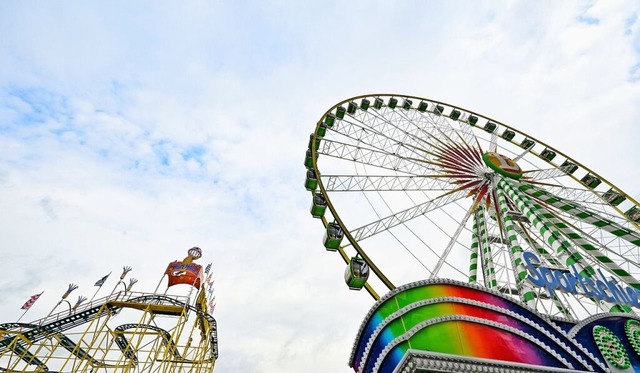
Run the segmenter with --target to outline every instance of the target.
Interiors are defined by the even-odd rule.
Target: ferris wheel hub
[[[499,174],[513,179],[521,179],[523,172],[519,165],[514,161],[510,158],[498,153],[494,152],[486,152],[481,156],[485,164],[494,171]]]

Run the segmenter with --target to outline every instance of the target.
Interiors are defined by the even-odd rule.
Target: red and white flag
[[[43,293],[42,291],[42,293],[33,295],[30,298],[21,308],[21,309],[26,310],[28,310],[38,299]]]

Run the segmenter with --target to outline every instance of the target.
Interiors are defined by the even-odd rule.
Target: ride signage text
[[[540,260],[537,255],[531,252],[524,252],[523,257],[526,267],[529,273],[526,279],[537,286],[545,288],[547,292],[550,296],[554,296],[557,289],[567,293],[576,294],[581,294],[599,300],[619,304],[624,304],[636,307],[640,307],[640,290],[628,286],[622,287],[617,279],[610,276],[608,280],[599,269],[597,270],[598,276],[590,277],[583,277],[573,265],[570,270],[553,268],[542,266]]]

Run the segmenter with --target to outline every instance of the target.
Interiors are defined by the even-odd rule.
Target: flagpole
[[[80,304],[84,302],[87,298],[83,296],[79,296],[77,301],[75,305],[69,310],[69,315],[76,312],[77,308],[81,305]]]
[[[127,273],[131,271],[132,269],[132,267],[128,266],[124,266],[123,269],[123,271],[118,282],[117,283],[114,287],[110,294],[110,295],[114,295],[113,294],[117,288],[121,283],[124,285],[125,289],[125,297],[126,295],[126,285],[123,280],[126,277]]]
[[[102,281],[104,279],[105,281],[101,283],[96,291],[89,301],[90,302],[92,302],[95,297],[103,285],[106,281],[106,278],[108,278],[112,272],[109,273],[109,274],[104,277],[100,280],[98,281]]]
[[[162,282],[164,278],[167,274],[166,275],[166,270],[165,272],[161,278],[154,292],[154,294],[157,294],[159,288],[162,283]],[[166,294],[166,291],[165,292]]]
[[[26,309],[22,315],[20,316],[16,322],[17,323],[22,319],[29,310],[29,309],[30,308]]]
[[[129,292],[130,292],[134,284],[135,284],[139,281],[138,280],[134,278],[130,278],[129,284],[125,289],[125,295]]]
[[[92,302],[95,297],[99,291],[101,287],[100,285],[96,291],[89,301],[90,302]]]
[[[30,309],[33,304],[35,301],[29,305],[28,306],[25,310],[23,314],[20,316],[16,322],[17,323],[23,318]],[[37,295],[36,301],[44,292],[44,291]],[[31,298],[30,299],[31,301]]]
[[[46,317],[50,316],[53,312],[61,303],[66,302],[68,303],[70,309],[71,309],[71,305],[66,299],[70,294],[73,291],[78,288],[78,285],[72,283],[68,285],[68,289],[63,295],[61,299],[56,305],[49,313]]]

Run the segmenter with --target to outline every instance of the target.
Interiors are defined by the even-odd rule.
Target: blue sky
[[[640,43],[639,4],[635,1],[492,1],[320,2],[183,2],[46,2],[3,1],[0,5],[0,167],[0,249],[4,265],[15,273],[0,280],[0,312],[9,322],[19,317],[21,304],[32,294],[46,291],[28,315],[35,318],[46,314],[70,281],[80,284],[77,294],[92,295],[92,284],[106,273],[131,264],[138,290],[154,288],[167,262],[183,257],[187,247],[202,246],[206,263],[213,260],[218,305],[215,313],[220,329],[220,357],[216,372],[346,372],[352,342],[361,320],[373,303],[367,294],[349,291],[343,284],[341,259],[326,253],[321,245],[322,229],[308,214],[310,198],[303,186],[303,158],[309,134],[322,114],[337,102],[358,94],[389,93],[410,94],[448,102],[499,120],[554,146],[609,179],[635,198],[640,197],[638,136]]]

